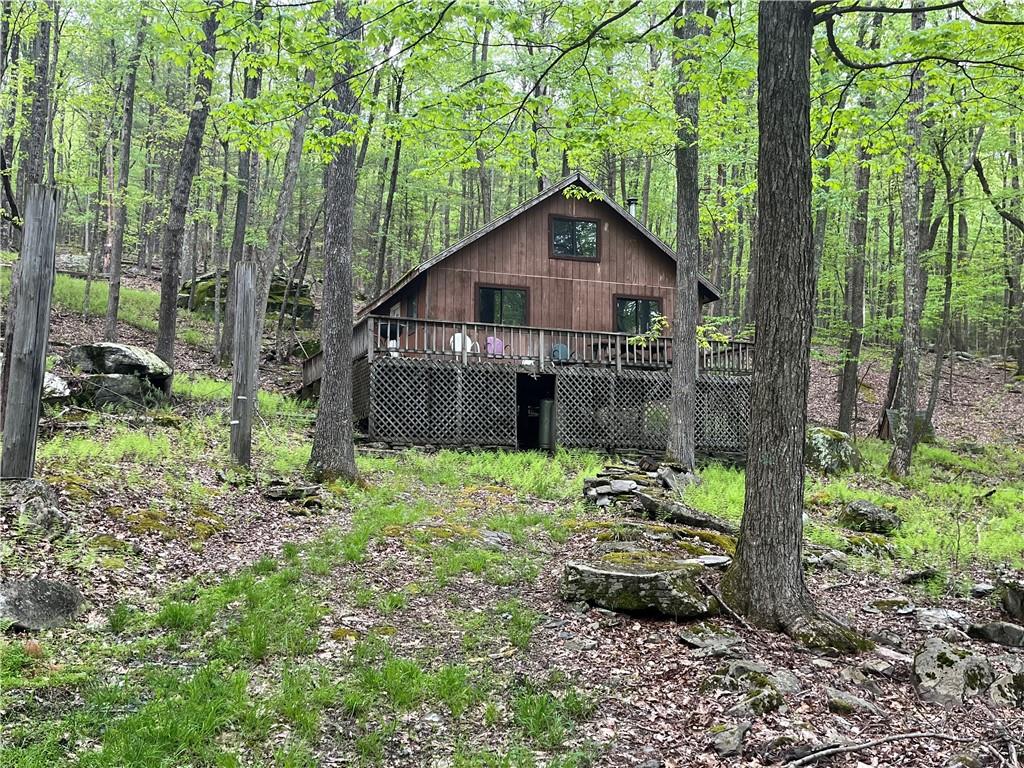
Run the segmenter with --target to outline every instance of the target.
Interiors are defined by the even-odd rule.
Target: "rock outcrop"
[[[839,523],[844,527],[850,530],[885,535],[891,534],[901,523],[899,516],[894,511],[865,500],[856,500],[846,505],[839,515]]]
[[[997,621],[981,624],[973,624],[968,628],[967,633],[972,638],[1015,648],[1024,648],[1024,627],[1007,622]]]
[[[137,346],[105,342],[75,346],[67,353],[65,361],[82,374],[75,382],[78,398],[96,406],[140,403],[149,404],[168,391],[172,372],[169,366],[153,352]]]
[[[927,639],[915,655],[912,666],[912,683],[922,701],[936,703],[948,708],[962,706],[967,699],[980,695],[988,690],[996,677],[986,657],[934,637]]]
[[[837,475],[860,467],[861,457],[850,435],[838,430],[822,427],[809,427],[806,435],[804,456],[806,464],[813,469],[826,475]]]

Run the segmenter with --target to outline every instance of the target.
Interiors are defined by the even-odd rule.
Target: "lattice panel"
[[[666,446],[671,408],[670,403],[671,381],[669,371],[610,370],[580,368],[559,370],[556,385],[557,440],[559,444],[568,447],[586,447],[609,450],[630,449],[661,451]],[[698,451],[709,453],[736,453],[745,451],[749,400],[749,377],[699,376],[696,389],[695,440]]]
[[[364,356],[353,363],[353,416],[355,421],[360,422],[368,418],[370,410],[370,370],[368,362]]]
[[[746,450],[749,415],[750,376],[725,376],[705,375],[697,378],[696,397],[695,442],[698,449],[704,452],[741,453]]]
[[[371,434],[372,439],[401,444],[516,446],[516,388],[515,369],[510,366],[479,364],[464,367],[459,362],[379,358],[372,363]]]

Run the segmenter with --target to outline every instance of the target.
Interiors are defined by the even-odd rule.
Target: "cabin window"
[[[499,287],[480,286],[478,296],[478,316],[479,322],[492,324],[524,326],[528,324],[527,319],[527,291],[523,289]]]
[[[653,299],[629,297],[615,297],[615,332],[637,335],[648,332],[652,326],[654,318],[661,314],[661,300]]]
[[[598,242],[599,234],[599,221],[592,219],[583,219],[556,217],[552,217],[550,222],[551,240],[551,257],[558,258],[588,260],[598,261],[599,257]]]

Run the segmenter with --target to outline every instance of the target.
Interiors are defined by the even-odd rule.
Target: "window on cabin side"
[[[654,317],[661,314],[661,302],[657,299],[649,299],[625,297],[616,297],[615,302],[615,332],[637,335],[648,332],[651,328]]]
[[[551,224],[551,255],[556,258],[562,258],[588,260],[598,260],[598,222],[594,220],[552,217]]]
[[[478,318],[479,322],[492,324],[524,326],[528,324],[527,319],[527,291],[522,289],[491,287],[480,287],[478,295]]]

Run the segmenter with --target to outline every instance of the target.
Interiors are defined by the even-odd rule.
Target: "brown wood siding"
[[[472,322],[478,319],[478,299],[474,286],[481,284],[528,288],[530,326],[600,331],[614,330],[613,298],[619,295],[661,299],[664,314],[671,316],[675,274],[675,264],[602,201],[571,200],[558,193],[454,254],[429,271],[408,290],[417,292],[417,308],[421,318]],[[599,262],[550,258],[549,215],[600,219]]]

